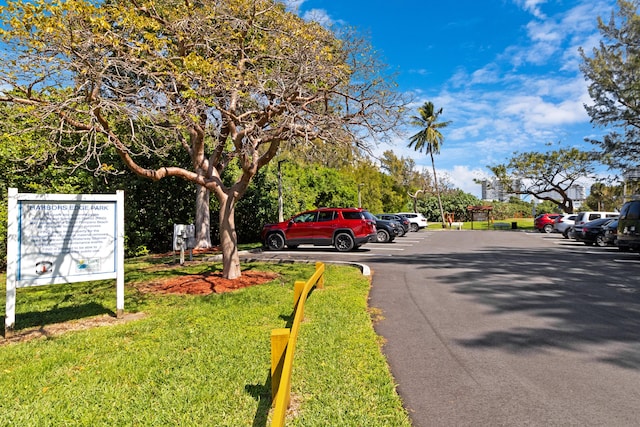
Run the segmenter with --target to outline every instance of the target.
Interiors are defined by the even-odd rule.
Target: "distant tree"
[[[448,214],[452,215],[456,221],[463,221],[467,220],[467,207],[471,205],[477,205],[482,204],[477,197],[459,190],[450,190],[441,194],[441,201],[444,211]],[[440,222],[440,215],[439,208],[440,204],[437,196],[429,196],[422,199],[418,202],[418,211],[424,215],[427,220],[432,222],[436,221]]]
[[[623,205],[623,189],[621,185],[613,186],[598,182],[592,185],[590,191],[589,195],[585,201],[582,209],[590,209],[598,211],[616,211]]]
[[[386,150],[379,159],[381,170],[392,178],[398,190],[411,192],[420,189],[425,189],[425,186],[431,185],[430,175],[421,173],[416,167],[415,161],[411,158],[397,157],[394,152],[390,150]]]
[[[219,202],[219,228],[225,278],[241,276],[235,219],[236,204],[246,192],[253,177],[283,149],[323,143],[361,145],[369,136],[380,137],[395,129],[403,103],[388,77],[380,74],[386,69],[371,56],[362,40],[345,33],[340,37],[316,23],[307,23],[274,0],[227,0],[203,2],[186,0],[110,1],[71,0],[63,2],[36,1],[10,1],[0,9],[0,36],[3,43],[0,82],[2,86],[1,102],[28,106],[39,128],[50,124],[51,141],[69,141],[66,135],[77,135],[77,145],[64,147],[81,155],[81,162],[94,161],[98,168],[117,168],[101,161],[103,154],[115,149],[124,165],[137,175],[156,181],[174,175],[195,184],[197,241],[200,246],[210,246],[209,198],[212,193]],[[189,165],[174,165],[165,155],[178,146],[190,156]],[[225,169],[234,162],[240,172],[228,185],[222,180]],[[149,168],[140,160],[155,157],[160,165]]]
[[[439,154],[444,138],[440,130],[448,126],[451,122],[442,122],[438,121],[443,109],[435,110],[433,102],[425,102],[422,107],[418,107],[418,116],[412,116],[410,124],[422,128],[421,130],[410,138],[409,147],[413,147],[416,151],[422,152],[423,148],[429,154],[431,159],[434,179],[434,185],[438,199],[442,223],[443,228],[446,223],[442,204],[435,167],[434,154]]]
[[[533,196],[540,200],[551,202],[560,207],[564,212],[572,213],[574,209],[573,201],[569,196],[569,190],[578,180],[595,176],[594,155],[571,147],[571,149],[560,149],[543,153],[533,152],[515,153],[508,163],[489,167],[504,188],[506,192],[516,194],[525,194]]]
[[[491,205],[493,208],[492,213],[494,220],[502,220],[512,218],[522,218],[531,217],[533,213],[533,203],[522,200],[517,197],[511,197],[508,202],[492,201]]]
[[[600,126],[611,127],[611,131],[600,140],[591,140],[591,142],[600,146],[606,155],[605,159],[613,166],[623,168],[640,166],[640,89],[640,17],[638,13],[640,1],[618,0],[618,13],[612,12],[608,22],[598,17],[598,25],[602,38],[599,45],[592,50],[591,55],[580,49],[583,62],[581,69],[585,77],[589,82],[589,93],[595,104],[585,106],[593,124]]]
[[[401,211],[406,211],[410,199],[415,200],[414,196],[419,190],[419,195],[423,195],[431,185],[431,179],[429,175],[417,170],[415,162],[412,158],[397,157],[393,151],[387,149],[379,159],[382,172],[388,177],[388,182],[392,183],[392,192],[385,195],[387,202],[385,202],[386,212]]]
[[[540,203],[536,203],[536,216],[543,214],[550,213],[559,213],[559,209],[557,204],[552,200],[544,200]]]

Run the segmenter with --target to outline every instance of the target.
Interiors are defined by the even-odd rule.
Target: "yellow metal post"
[[[324,263],[320,262],[316,262],[316,271],[321,269],[323,270],[322,274],[317,282],[316,287],[318,289],[322,289],[324,286]]]
[[[290,334],[290,329],[284,328],[272,330],[271,335],[271,393],[272,403],[275,403],[277,394],[280,389],[280,386],[285,356]]]
[[[304,281],[296,281],[294,284],[294,307],[299,303],[301,295],[302,295],[306,282]]]

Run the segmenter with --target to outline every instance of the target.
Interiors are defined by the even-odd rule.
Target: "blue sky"
[[[486,166],[505,162],[515,151],[543,151],[549,149],[548,142],[561,147],[581,146],[589,150],[595,147],[584,142],[584,137],[598,137],[604,130],[592,127],[583,105],[591,103],[587,90],[587,83],[579,69],[581,63],[578,48],[583,47],[587,53],[601,40],[596,24],[598,15],[607,21],[616,5],[615,0],[397,0],[393,2],[374,0],[285,0],[289,7],[303,17],[328,24],[354,26],[367,36],[384,61],[398,73],[399,90],[409,93],[416,99],[410,110],[411,116],[426,100],[443,109],[442,120],[453,122],[443,132],[445,140],[436,162],[438,173],[447,175],[450,182],[467,192],[480,197],[480,187],[472,179],[490,176]],[[408,128],[406,139],[399,139],[391,145],[379,145],[377,153],[391,148],[398,156],[412,157],[420,168],[431,166],[427,156],[407,148],[408,137],[419,130]]]

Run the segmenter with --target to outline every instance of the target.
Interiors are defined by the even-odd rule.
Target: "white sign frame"
[[[20,193],[14,188],[8,188],[7,267],[5,337],[11,336],[15,326],[16,288],[99,280],[116,279],[116,312],[118,319],[124,315],[124,191],[119,190],[114,194],[46,194]]]

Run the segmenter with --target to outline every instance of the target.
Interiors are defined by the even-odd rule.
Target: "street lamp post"
[[[362,207],[361,194],[361,187],[365,185],[364,183],[360,183],[359,185],[358,183],[358,207],[360,208]]]
[[[278,180],[278,218],[279,222],[284,222],[283,209],[283,192],[282,183],[281,164],[287,160],[279,160],[277,164]]]

